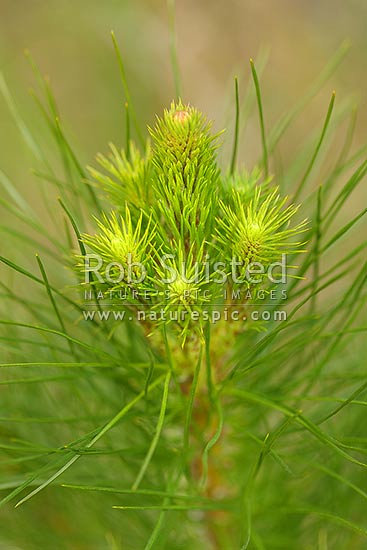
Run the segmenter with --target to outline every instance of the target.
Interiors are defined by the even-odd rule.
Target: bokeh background
[[[349,40],[351,48],[346,60],[289,131],[281,143],[282,163],[296,153],[298,143],[309,132],[319,127],[333,88],[337,91],[338,103],[352,96],[360,106],[356,139],[365,142],[367,70],[367,3],[363,0],[262,0],[177,0],[176,5],[176,26],[179,64],[182,76],[183,99],[196,105],[216,121],[217,128],[230,127],[233,114],[233,75],[238,74],[243,97],[249,76],[249,58],[268,58],[261,78],[267,127],[271,127],[278,118],[296,102],[345,40]],[[37,110],[27,91],[36,84],[23,50],[29,49],[44,75],[49,76],[64,123],[83,161],[90,163],[97,151],[105,151],[108,141],[122,142],[124,117],[123,110],[124,99],[110,36],[111,28],[115,31],[123,53],[129,84],[139,118],[143,124],[151,122],[174,97],[174,84],[170,60],[169,14],[165,0],[0,0],[0,67],[20,109],[46,149],[49,144]],[[25,192],[30,194],[30,177],[26,151],[4,101],[0,99],[1,134],[0,165]],[[257,136],[257,119],[255,115],[249,122],[247,132],[241,142],[241,159],[250,165],[260,152]]]

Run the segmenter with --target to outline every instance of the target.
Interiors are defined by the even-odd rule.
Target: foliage
[[[2,259],[1,376],[2,407],[0,487],[2,491],[0,548],[44,549],[237,548],[284,550],[293,549],[364,548],[367,534],[365,515],[366,373],[364,365],[366,320],[364,209],[345,220],[346,207],[367,172],[366,148],[350,152],[353,116],[348,109],[334,113],[334,94],[322,128],[303,145],[301,155],[278,173],[272,158],[285,131],[301,110],[297,107],[286,114],[270,132],[265,132],[266,113],[262,104],[258,75],[252,62],[263,152],[260,162],[248,172],[237,165],[240,125],[235,123],[234,150],[228,169],[217,165],[216,150],[221,143],[199,111],[177,99],[150,131],[152,144],[136,146],[128,130],[124,149],[111,145],[109,154],[97,157],[99,168],[85,171],[67,138],[48,83],[41,80],[46,100],[39,103],[60,155],[60,164],[53,167],[44,157],[35,136],[22,119],[3,79],[0,87],[36,164],[53,224],[48,227],[4,174],[1,180],[5,193],[0,204],[15,222],[2,226]],[[131,322],[116,315],[106,320],[103,302],[109,293],[136,286],[147,292],[149,312],[164,310],[233,312],[232,293],[242,286],[227,284],[227,296],[211,277],[205,280],[205,258],[210,267],[235,255],[247,265],[254,260],[270,264],[287,251],[291,274],[281,291],[261,277],[259,293],[255,284],[245,284],[240,306],[247,321],[221,320]],[[90,303],[85,301],[82,261],[89,252],[99,253],[106,262],[118,261],[127,267],[129,257],[147,265],[148,276],[142,283],[122,277],[119,282],[102,283],[91,270],[90,288],[96,293]],[[319,168],[323,155],[349,115],[351,121],[342,150],[323,178]],[[191,279],[197,259],[202,264],[198,280],[189,283],[179,271],[184,259]],[[121,308],[130,315],[144,304],[138,294]],[[286,192],[302,199],[300,209],[282,198]],[[126,111],[141,142],[130,101]],[[173,271],[180,275],[173,282],[159,284],[160,280]],[[165,267],[158,261],[161,254],[175,252]],[[239,87],[236,79],[236,121],[240,115]],[[271,318],[260,316],[265,298]],[[279,321],[275,314],[282,308],[288,317]],[[114,298],[112,309],[117,314],[118,299]],[[32,251],[39,253],[32,263]]]

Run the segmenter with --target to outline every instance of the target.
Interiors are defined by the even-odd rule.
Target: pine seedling
[[[364,510],[365,492],[365,335],[366,275],[364,233],[355,231],[366,209],[334,228],[341,210],[366,174],[365,147],[350,156],[351,130],[322,188],[318,171],[319,156],[340,120],[332,121],[315,133],[313,152],[308,139],[298,159],[278,174],[273,152],[286,129],[300,111],[299,105],[288,113],[266,134],[266,103],[260,98],[260,82],[252,63],[263,150],[259,163],[247,170],[240,163],[243,149],[239,141],[241,97],[237,78],[234,150],[228,167],[218,164],[217,151],[228,136],[212,135],[211,125],[196,108],[177,100],[156,121],[146,142],[140,130],[128,90],[122,57],[118,58],[128,105],[126,149],[111,145],[109,153],[97,157],[97,167],[89,169],[90,181],[61,127],[48,82],[45,115],[60,152],[63,170],[49,170],[48,162],[38,173],[62,195],[59,202],[48,192],[45,203],[53,214],[61,213],[53,232],[35,214],[9,179],[0,174],[0,183],[9,195],[0,204],[16,221],[12,227],[2,224],[3,264],[15,280],[0,282],[2,317],[0,324],[2,412],[0,485],[2,489],[0,546],[41,550],[59,545],[61,550],[69,550],[71,539],[77,548],[214,549],[364,548],[367,535]],[[37,163],[43,160],[36,138],[18,114],[9,92],[0,78],[1,90]],[[300,263],[283,284],[267,276],[285,254],[287,270]],[[97,304],[80,299],[89,285],[96,290]],[[78,294],[75,290],[75,273],[63,269],[70,262],[77,264]],[[341,56],[340,51],[319,82],[324,82]],[[140,147],[130,138],[129,115]],[[300,103],[303,108],[315,93],[315,86]],[[303,200],[295,201],[293,191]]]
[[[206,122],[203,115],[191,106],[174,102],[150,131],[153,143],[149,161],[154,169],[150,171],[142,170],[143,177],[139,183],[150,189],[151,201],[141,203],[141,214],[134,229],[129,208],[137,207],[137,201],[130,191],[131,202],[125,209],[126,222],[121,215],[121,230],[115,214],[109,221],[106,217],[98,224],[102,233],[94,237],[85,235],[84,242],[106,262],[112,264],[100,272],[106,282],[106,271],[111,284],[107,286],[108,291],[116,291],[132,283],[116,272],[125,273],[128,268],[127,261],[141,264],[144,259],[148,259],[147,246],[150,245],[149,266],[141,266],[134,287],[141,295],[149,283],[151,310],[163,312],[158,324],[176,325],[180,332],[183,346],[189,335],[199,334],[203,338],[204,330],[203,316],[208,319],[208,306],[215,306],[234,285],[231,279],[232,259],[239,260],[239,272],[235,282],[247,288],[251,286],[247,276],[249,267],[263,266],[261,280],[266,278],[266,270],[284,254],[293,253],[303,245],[302,241],[294,241],[294,237],[305,231],[305,221],[289,227],[297,211],[295,206],[285,206],[286,199],[280,199],[277,189],[272,190],[267,183],[256,185],[259,179],[259,172],[247,180],[232,178],[232,190],[228,191],[229,182],[220,186],[220,174],[216,160],[216,136],[211,135],[211,124]],[[118,173],[124,173],[124,190],[133,186],[137,169],[125,159]],[[148,224],[141,238],[142,219],[153,218],[156,230],[152,232]],[[217,280],[215,267],[222,262],[224,267],[222,279]],[[111,145],[115,160],[119,158],[116,147]],[[244,298],[239,302],[242,308],[250,300]],[[147,282],[142,275],[142,269],[148,275]],[[103,159],[106,170],[110,165]],[[106,187],[103,177],[101,186]]]

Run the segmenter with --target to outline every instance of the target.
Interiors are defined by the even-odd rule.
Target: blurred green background
[[[73,143],[82,154],[82,161],[91,162],[96,152],[106,150],[107,141],[123,142],[123,96],[109,30],[114,30],[121,45],[129,83],[139,117],[143,124],[152,122],[154,115],[170,102],[174,95],[169,46],[169,18],[166,0],[107,0],[0,0],[0,66],[18,105],[37,135],[43,135],[43,129],[38,112],[27,92],[35,83],[23,51],[28,48],[44,74],[48,75]],[[295,152],[299,139],[320,124],[320,114],[325,112],[333,87],[337,90],[338,102],[353,93],[361,105],[356,139],[363,139],[366,117],[367,3],[363,0],[276,0],[228,0],[186,0],[176,2],[176,19],[178,54],[183,83],[183,99],[196,105],[217,122],[218,127],[227,125],[233,103],[231,97],[234,73],[243,78],[242,95],[249,75],[249,57],[256,59],[261,51],[268,50],[268,61],[262,79],[266,123],[269,128],[300,96],[315,78],[345,39],[351,40],[351,49],[346,61],[283,140],[281,148],[283,164]],[[0,166],[27,192],[29,178],[26,152],[4,101],[0,98],[1,133]],[[241,145],[241,158],[249,162],[256,160],[259,152],[258,140],[252,137],[258,123],[255,116]]]

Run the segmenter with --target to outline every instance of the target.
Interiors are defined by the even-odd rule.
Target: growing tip
[[[178,109],[173,115],[174,120],[178,122],[183,122],[188,119],[190,115],[189,111]]]

